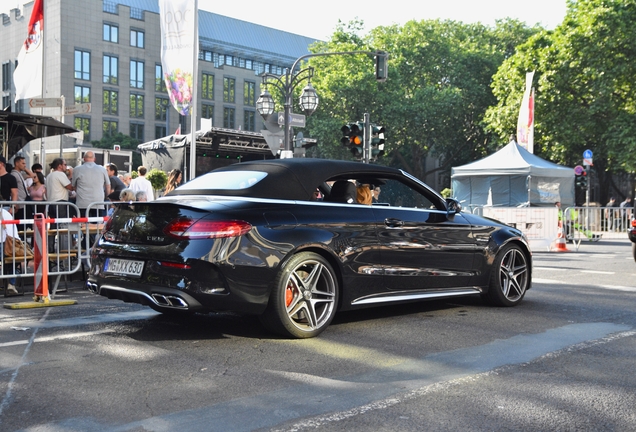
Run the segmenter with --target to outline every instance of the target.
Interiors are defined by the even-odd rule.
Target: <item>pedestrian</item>
[[[123,181],[119,178],[118,173],[118,169],[117,165],[113,163],[109,163],[106,167],[110,182],[111,194],[107,197],[112,201],[118,201],[120,192],[126,188],[126,186]]]
[[[622,220],[621,221],[623,227],[629,227],[630,222],[632,215],[632,197],[627,196],[624,201],[620,203],[621,212],[620,210]]]
[[[29,187],[33,184],[33,179],[34,175],[32,171],[27,168],[25,158],[20,155],[14,157],[14,167],[10,174],[16,179],[16,181],[18,188],[18,197],[17,201],[30,201]],[[20,220],[23,219],[28,219],[32,218],[33,210],[32,206],[24,205],[19,205],[17,211],[14,215],[14,219]],[[26,227],[22,225],[20,229],[24,230]]]
[[[143,166],[139,166],[137,171],[138,173],[138,177],[132,180],[130,184],[130,188],[136,193],[137,192],[142,191],[146,192],[148,202],[154,200],[154,191],[152,185],[149,180],[144,177],[147,173],[147,168]]]
[[[80,211],[81,217],[88,217],[105,216],[106,212],[103,202],[110,193],[110,180],[106,170],[103,166],[95,164],[95,157],[94,152],[89,150],[84,155],[84,163],[73,170],[72,184],[76,193],[76,204]],[[102,203],[91,207],[91,213],[87,214],[88,207],[92,203]]]
[[[144,191],[139,191],[135,193],[135,200],[140,202],[144,202],[148,201],[146,192]]]
[[[614,207],[618,207],[618,203],[616,203],[615,197],[611,196],[609,201],[606,205],[605,215],[607,220],[608,225],[608,231],[611,231],[617,228],[618,223],[614,223],[617,218],[616,209],[615,211]]]
[[[38,202],[46,201],[47,199],[45,181],[44,174],[40,171],[35,171],[34,181],[32,185],[30,186],[29,191],[32,200]],[[35,213],[39,213],[44,214],[46,206],[41,204],[35,205]]]
[[[373,190],[373,203],[378,203],[379,197],[381,190],[382,189],[378,186],[376,186]]]
[[[166,187],[164,193],[164,195],[166,195],[175,189],[180,185],[182,178],[182,174],[181,170],[177,169],[173,169],[169,174]]]
[[[126,187],[130,187],[130,184],[132,180],[131,174],[129,173],[124,173],[122,176],[122,180]]]
[[[73,191],[73,187],[66,174],[66,161],[62,158],[55,158],[50,165],[52,171],[45,177],[45,184],[48,200],[53,202],[68,203],[69,201],[69,192]],[[53,205],[55,204],[49,206],[49,216],[55,218],[68,217],[68,204]]]
[[[1,201],[18,201],[18,186],[15,178],[7,169],[7,165],[6,159],[2,156],[0,156],[0,189]],[[6,209],[13,217],[14,211],[17,212],[17,208],[12,205],[8,205]]]
[[[3,224],[0,230],[0,245],[3,246],[7,236],[10,236],[17,239],[19,236],[17,229],[14,224]],[[19,294],[15,286],[16,281],[16,277],[10,277],[7,282],[6,292],[13,295]],[[3,207],[0,211],[0,219],[5,220],[12,220],[13,216],[6,210]],[[16,267],[8,264],[6,265],[1,265],[0,271],[3,274],[8,274]],[[6,171],[5,164],[2,162],[2,170]],[[5,158],[0,156],[0,162]],[[20,258],[16,255],[16,259]],[[10,177],[10,173],[8,173]]]

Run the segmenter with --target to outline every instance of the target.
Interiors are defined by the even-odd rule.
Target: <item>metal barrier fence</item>
[[[23,279],[35,276],[34,257],[32,250],[34,230],[34,214],[45,214],[47,226],[46,242],[48,266],[48,275],[56,277],[51,293],[55,294],[61,277],[70,275],[86,269],[90,262],[90,242],[100,236],[105,218],[101,216],[82,218],[78,207],[71,202],[57,201],[0,201],[0,239],[2,243],[0,249],[1,268],[0,277],[5,285],[9,279],[17,278]],[[16,220],[8,209],[15,208],[15,215],[22,218]],[[89,207],[94,208],[101,204],[113,204],[109,203],[92,203]],[[19,243],[28,245],[29,247],[18,248]],[[8,243],[13,244],[13,248],[9,247]]]
[[[517,227],[525,233],[534,249],[542,248],[555,240],[555,235],[558,231],[558,223],[561,219],[566,240],[573,243],[577,250],[583,241],[598,241],[627,238],[627,233],[634,215],[634,207],[567,207],[560,215],[556,207],[488,207],[476,206],[471,208],[472,213],[497,219],[504,223]]]

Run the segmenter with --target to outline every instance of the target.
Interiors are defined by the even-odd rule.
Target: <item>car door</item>
[[[426,195],[412,185],[396,180],[387,180],[381,189],[381,193],[373,207],[381,250],[381,258],[385,273],[385,285],[390,290],[407,290],[432,289],[470,286],[475,272],[475,260],[476,246],[470,224],[461,214],[451,214],[439,207],[446,207],[437,196]]]

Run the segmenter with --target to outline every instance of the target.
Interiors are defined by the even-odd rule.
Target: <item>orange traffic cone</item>
[[[562,252],[569,252],[568,248],[567,250],[565,235],[562,223],[563,222],[559,221],[558,224],[559,227],[557,237],[551,249],[551,251]]]

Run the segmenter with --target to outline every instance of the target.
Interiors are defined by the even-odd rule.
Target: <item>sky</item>
[[[365,32],[375,27],[396,24],[402,25],[411,20],[434,19],[447,19],[469,23],[480,22],[486,25],[494,25],[495,20],[508,17],[518,19],[532,25],[539,23],[549,29],[553,29],[562,22],[566,11],[566,0],[375,0],[342,0],[290,1],[236,0],[232,1],[206,0],[198,0],[199,8],[222,15],[322,40],[328,40],[333,33],[339,20],[345,23],[357,18],[364,21]]]

